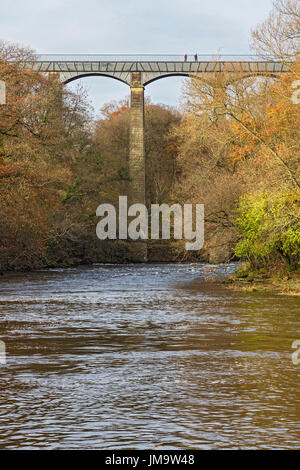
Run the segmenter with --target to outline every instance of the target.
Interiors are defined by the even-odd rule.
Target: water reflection
[[[266,294],[230,292],[215,283],[203,282],[208,268],[203,265],[149,265],[99,266],[4,276],[0,283],[0,301],[1,339],[6,342],[7,365],[0,365],[0,445],[1,449],[18,448],[57,448],[140,449],[157,447],[161,449],[292,448],[299,448],[299,368],[293,365],[291,359],[291,342],[298,337],[299,299]],[[221,276],[232,270],[234,266],[215,267],[210,275]]]

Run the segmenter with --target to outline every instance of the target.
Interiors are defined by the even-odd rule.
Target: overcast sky
[[[272,0],[124,0],[11,0],[0,3],[0,39],[29,46],[40,53],[105,53],[132,54],[137,53],[160,54],[212,54],[216,53],[231,54],[249,54],[249,38],[251,28],[266,18],[272,6]],[[88,90],[90,99],[97,112],[105,102],[126,97],[129,92],[128,87],[120,82],[105,77],[90,77],[73,82],[67,86],[72,87],[81,82]],[[160,80],[146,87],[146,93],[155,102],[177,105],[183,78],[174,77]]]

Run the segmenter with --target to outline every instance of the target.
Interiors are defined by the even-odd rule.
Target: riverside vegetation
[[[262,57],[270,55],[287,64],[289,71],[276,79],[257,77],[229,80],[226,73],[213,76],[209,83],[187,78],[184,86],[182,109],[178,110],[146,101],[145,110],[145,151],[146,155],[147,203],[203,203],[205,207],[205,247],[198,253],[186,253],[183,243],[171,241],[149,242],[149,259],[153,261],[206,261],[216,263],[239,259],[244,261],[232,284],[247,289],[260,289],[264,286],[287,293],[299,293],[300,223],[300,160],[300,104],[292,100],[294,85],[300,78],[300,8],[298,0],[277,0],[268,19],[252,32],[252,49]],[[101,117],[94,121],[84,90],[72,92],[50,77],[46,78],[33,71],[25,71],[18,65],[25,60],[36,60],[33,51],[2,42],[0,46],[0,76],[7,88],[7,104],[0,107],[0,271],[32,269],[48,266],[69,266],[81,263],[133,261],[132,243],[117,241],[99,241],[95,234],[96,220],[95,211],[100,202],[116,203],[120,194],[128,194],[130,182],[128,168],[130,107],[128,100],[109,103],[101,111]]]

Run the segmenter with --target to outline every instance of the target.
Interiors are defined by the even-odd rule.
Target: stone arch
[[[260,78],[258,77],[267,78],[272,78],[278,80],[280,77],[280,75],[275,73],[261,72],[251,72],[247,73],[241,73],[241,75],[240,76],[236,76],[239,74],[235,74],[235,76],[232,81],[231,79],[228,84],[232,83],[236,81],[242,80],[253,77],[254,78]]]
[[[167,73],[163,75],[159,75],[152,78],[144,82],[144,86],[146,86],[158,80],[165,78],[177,76],[175,77],[190,77],[190,73],[178,72],[171,73]]]
[[[217,72],[212,72],[214,73],[206,72],[190,72],[192,73],[186,72],[169,72],[163,73],[159,72],[149,73],[149,79],[147,79],[147,73],[145,73],[146,77],[146,81],[142,85],[146,86],[156,81],[161,79],[175,76],[176,77],[181,77],[194,78],[202,81],[208,83],[209,76],[215,73],[222,73],[222,71]],[[233,80],[228,81],[228,84],[238,80],[243,80],[247,78],[254,77],[263,77],[277,79],[281,78],[279,73],[252,71],[246,72],[236,72],[230,72],[228,74],[232,73]]]
[[[107,73],[92,72],[88,72],[86,73],[82,73],[69,78],[65,80],[62,80],[62,83],[65,85],[81,78],[92,77],[92,76],[103,77],[111,78],[121,82],[128,86],[130,86],[128,82],[127,82],[121,78]]]
[[[156,81],[164,78],[173,77],[180,77],[195,78],[200,79],[203,81],[207,81],[201,77],[201,74],[192,73],[184,72],[172,72],[170,73],[164,73],[166,74],[156,76],[144,82],[144,86],[146,86]]]

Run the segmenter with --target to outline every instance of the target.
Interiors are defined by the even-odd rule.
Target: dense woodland
[[[247,261],[247,269],[286,274],[299,271],[300,240],[300,98],[295,91],[295,82],[300,79],[300,6],[298,0],[278,0],[269,18],[252,32],[252,50],[262,57],[274,56],[288,67],[289,71],[276,79],[257,77],[242,78],[218,74],[206,82],[190,78],[186,80],[183,93],[183,105],[180,111],[147,102],[145,109],[145,132],[147,203],[205,203],[205,248],[193,257],[198,260],[218,262],[240,259]],[[0,76],[7,86],[7,104],[0,106],[0,271],[106,261],[124,262],[132,259],[129,243],[99,241],[95,234],[97,206],[102,202],[116,202],[119,195],[127,194],[130,183],[128,168],[130,101],[107,104],[101,111],[101,118],[94,122],[84,91],[71,92],[53,77],[46,78],[35,72],[22,69],[23,60],[35,60],[35,52],[2,42],[0,46]],[[170,242],[162,247],[149,241],[150,260],[184,260],[188,258],[180,243]]]

